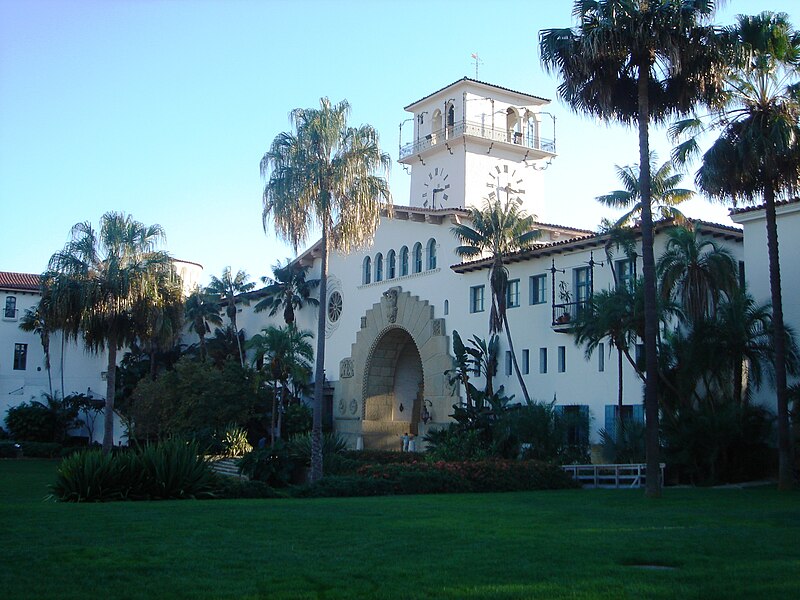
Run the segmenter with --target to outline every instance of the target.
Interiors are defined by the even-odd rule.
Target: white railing
[[[584,487],[591,488],[633,488],[644,487],[646,480],[646,464],[607,464],[595,465],[590,464],[586,465],[562,465],[562,469],[569,474]],[[663,486],[665,464],[660,462],[660,480]]]

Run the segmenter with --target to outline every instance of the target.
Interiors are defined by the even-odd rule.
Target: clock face
[[[422,195],[423,207],[435,209],[443,207],[449,198],[449,192],[450,188],[449,175],[443,168],[436,167],[428,173],[425,181]]]
[[[494,202],[498,200],[505,202],[512,200],[522,204],[522,195],[526,192],[521,187],[523,183],[523,179],[516,174],[516,170],[506,165],[498,165],[489,171],[486,184],[487,188],[487,197],[490,202]]]

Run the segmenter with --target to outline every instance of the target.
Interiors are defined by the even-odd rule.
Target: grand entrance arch
[[[396,286],[383,293],[380,301],[372,306],[361,319],[361,327],[351,348],[351,355],[340,362],[340,379],[335,391],[334,418],[336,431],[349,438],[352,445],[378,449],[400,449],[402,435],[407,433],[422,437],[428,429],[447,423],[458,394],[458,388],[449,384],[445,371],[452,368],[453,360],[449,352],[449,339],[445,331],[445,320],[434,316],[434,307]],[[424,408],[430,416],[427,424],[421,420]]]

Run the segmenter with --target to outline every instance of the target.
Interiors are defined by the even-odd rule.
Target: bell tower
[[[555,116],[541,110],[549,104],[549,100],[499,87],[465,77],[405,107],[413,116],[413,133],[407,134],[401,130],[400,163],[411,167],[410,206],[431,209],[480,207],[486,199],[520,198],[527,212],[541,221],[543,214],[542,172],[555,156]]]

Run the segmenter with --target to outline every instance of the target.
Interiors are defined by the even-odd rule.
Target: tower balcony
[[[416,141],[401,145],[399,149],[399,162],[411,162],[411,157],[423,156],[433,149],[443,147],[450,141],[464,137],[472,138],[517,149],[525,149],[529,158],[534,160],[554,157],[556,152],[555,141],[537,136],[529,135],[502,127],[492,127],[482,123],[463,120],[454,123],[422,137]]]

